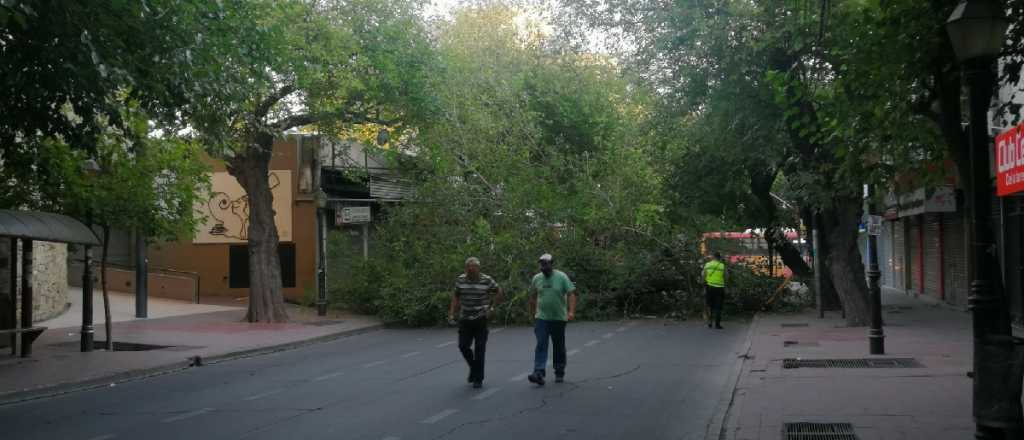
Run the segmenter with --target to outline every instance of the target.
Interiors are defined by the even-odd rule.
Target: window
[[[229,288],[249,288],[249,252],[248,245],[231,245],[229,251]],[[281,275],[284,288],[296,287],[295,243],[281,243],[278,248],[281,267]]]

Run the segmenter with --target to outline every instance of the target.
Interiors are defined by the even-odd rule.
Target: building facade
[[[965,207],[963,191],[955,181],[951,184],[919,189],[897,195],[891,192],[887,197],[883,226],[879,240],[879,263],[882,274],[881,281],[883,289],[917,296],[966,310],[973,273],[971,265],[972,241],[972,229],[970,211]],[[1024,327],[1024,191],[997,198],[993,187],[994,204],[989,217],[991,226],[996,234],[996,251],[999,257],[1001,281],[1011,316],[1017,326]]]
[[[212,160],[211,192],[198,209],[205,218],[193,239],[152,245],[147,250],[150,268],[150,292],[155,296],[167,296],[188,299],[191,288],[200,300],[216,297],[224,299],[246,298],[249,294],[249,272],[247,239],[248,213],[247,197],[235,178],[228,173],[222,161]],[[317,231],[316,174],[315,155],[319,141],[316,137],[300,134],[289,134],[275,141],[270,166],[270,181],[274,198],[275,221],[280,239],[279,251],[284,288],[283,293],[287,300],[298,302],[315,292],[316,282]],[[126,283],[132,292],[131,277],[126,275]],[[160,288],[163,281],[168,287]]]

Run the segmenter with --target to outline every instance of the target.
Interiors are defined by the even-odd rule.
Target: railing
[[[199,273],[161,267],[147,266],[147,276],[150,272],[170,276],[177,276],[191,279],[193,283],[193,287],[192,302],[198,304],[200,299],[200,285],[201,277]],[[134,265],[129,265],[118,263],[107,262],[107,267],[125,271],[135,272],[136,268]],[[98,260],[93,260],[94,266],[98,268],[100,264]],[[81,260],[76,261],[81,265]]]

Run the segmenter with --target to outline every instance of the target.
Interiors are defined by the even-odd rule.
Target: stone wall
[[[66,310],[69,302],[67,276],[67,245],[62,243],[34,242],[33,251],[33,286],[34,292],[33,321],[37,322],[58,316]]]
[[[37,322],[58,316],[65,311],[69,302],[67,276],[67,245],[59,243],[41,242],[35,241],[33,245],[33,322]],[[0,315],[0,323],[5,327],[11,327],[5,318],[11,307],[9,288],[9,263],[10,250],[9,239],[0,239]],[[21,274],[20,258],[20,252],[18,257],[19,275]],[[20,303],[20,296],[14,303],[16,308]]]

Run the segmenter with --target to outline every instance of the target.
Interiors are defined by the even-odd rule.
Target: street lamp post
[[[970,123],[969,127],[970,193],[973,223],[972,257],[974,261],[975,277],[971,284],[969,306],[972,313],[974,350],[973,411],[976,427],[975,439],[1002,439],[1019,438],[1024,421],[1021,404],[1021,379],[1016,358],[1019,354],[1014,342],[1000,282],[994,235],[988,217],[991,213],[990,144],[988,133],[988,111],[995,79],[991,66],[1000,53],[1008,23],[1001,5],[991,0],[965,0],[958,5],[947,22],[946,28],[958,61],[962,65],[969,92]]]
[[[92,253],[91,246],[85,245],[83,253],[82,298],[82,322],[80,332],[80,352],[91,352],[94,348],[93,305]],[[100,168],[97,162],[91,158],[82,163],[81,167],[83,172],[87,178],[92,178],[100,172]],[[92,231],[92,214],[91,205],[87,205],[86,224],[89,228],[90,232]]]
[[[884,334],[883,326],[880,282],[881,274],[878,261],[878,255],[877,230],[873,230],[878,213],[874,197],[874,185],[869,184],[867,194],[868,211],[869,215],[868,228],[868,249],[869,263],[867,273],[871,305],[871,328],[869,332],[869,349],[871,355],[881,355],[885,353]]]

